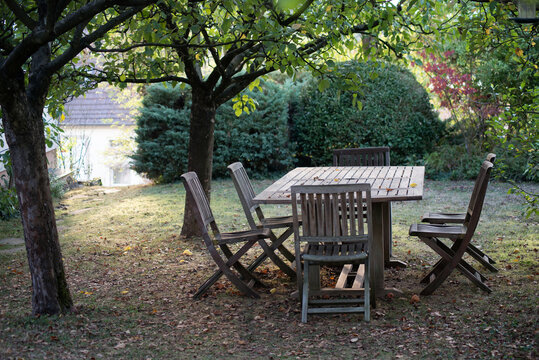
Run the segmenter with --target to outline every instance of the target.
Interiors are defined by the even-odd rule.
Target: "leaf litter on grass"
[[[408,262],[408,269],[386,270],[387,285],[403,290],[405,295],[378,300],[370,323],[365,323],[359,315],[340,314],[310,317],[307,324],[301,324],[298,301],[290,296],[296,285],[267,260],[257,271],[268,288],[256,288],[262,299],[251,299],[240,294],[224,277],[200,300],[191,299],[194,292],[216,268],[200,239],[187,239],[177,236],[181,228],[184,194],[181,184],[126,188],[108,195],[99,189],[83,189],[61,201],[67,214],[90,206],[92,210],[65,216],[61,240],[70,289],[76,305],[76,311],[59,317],[32,318],[30,280],[24,254],[0,255],[0,293],[7,294],[0,297],[0,358],[57,358],[61,359],[100,358],[166,359],[181,355],[186,358],[305,358],[350,359],[368,356],[378,358],[531,358],[537,357],[537,251],[537,219],[522,221],[518,209],[521,203],[504,194],[504,184],[492,184],[493,193],[485,212],[490,226],[481,223],[477,241],[489,255],[498,260],[499,273],[486,273],[494,293],[486,295],[455,271],[433,295],[412,300],[421,290],[419,280],[438,257],[416,239],[407,236],[407,227],[425,212],[447,202],[453,192],[466,203],[460,192],[470,190],[473,184],[465,183],[465,190],[458,185],[451,191],[444,182],[429,182],[425,200],[412,204],[396,203],[393,209],[393,232],[398,245],[393,249],[395,256]],[[224,231],[241,228],[243,213],[230,181],[219,181],[214,189],[212,207]],[[287,207],[272,207],[267,212],[270,216],[287,215]],[[253,260],[260,250],[255,248],[247,256]],[[336,276],[328,269],[328,282]],[[83,201],[99,196],[100,202]]]

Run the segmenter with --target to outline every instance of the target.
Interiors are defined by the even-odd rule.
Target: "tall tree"
[[[261,0],[224,0],[192,1],[163,1],[159,3],[160,12],[149,22],[141,23],[135,18],[125,23],[122,29],[100,46],[91,47],[93,51],[106,56],[107,60],[100,68],[101,74],[92,76],[112,81],[141,83],[167,81],[189,84],[192,92],[188,170],[196,172],[209,196],[212,171],[215,114],[218,107],[229,99],[233,99],[237,113],[250,110],[249,99],[237,95],[249,85],[256,86],[256,78],[277,70],[293,77],[297,69],[310,69],[320,80],[321,91],[329,86],[328,76],[336,71],[335,59],[352,53],[361,58],[375,53],[379,56],[400,56],[415,40],[415,33],[420,33],[430,17],[424,9],[434,9],[436,1],[422,1],[422,9],[416,1],[404,1],[342,0],[306,1],[290,0],[273,1]],[[189,198],[186,203],[182,234],[188,237],[199,233],[190,210]],[[357,74],[350,73],[348,85],[356,84]]]
[[[66,90],[67,84],[76,85],[75,79],[69,78],[68,68],[76,65],[72,62],[82,50],[105,35],[111,30],[143,9],[151,0],[98,0],[84,1],[46,0],[25,1],[3,0],[0,5],[0,103],[3,128],[11,155],[13,176],[19,200],[28,260],[32,282],[32,310],[34,314],[54,314],[68,310],[73,306],[64,270],[50,190],[45,151],[44,122],[44,107],[49,103],[51,113],[59,109],[51,100]],[[71,87],[71,91],[75,91],[77,87]]]

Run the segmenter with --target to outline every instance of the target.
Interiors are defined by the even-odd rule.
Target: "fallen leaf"
[[[121,291],[121,294],[126,294],[130,292],[127,290],[123,290],[125,291]]]
[[[187,256],[191,256],[194,254],[189,250],[184,250],[182,254]]]
[[[419,302],[420,300],[419,296],[416,294],[415,294],[411,297],[410,302],[412,304],[414,304]]]
[[[418,185],[416,183],[412,183],[411,182],[410,187],[414,188]]]

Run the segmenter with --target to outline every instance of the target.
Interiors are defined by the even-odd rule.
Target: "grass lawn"
[[[98,187],[74,189],[57,205],[57,219],[69,285],[76,307],[75,312],[59,317],[31,317],[31,284],[25,252],[0,247],[0,359],[181,359],[254,358],[277,359],[318,358],[330,359],[383,358],[445,359],[458,358],[538,358],[537,341],[539,334],[538,268],[539,230],[537,218],[524,219],[522,199],[507,193],[509,184],[492,182],[474,242],[497,261],[498,273],[490,273],[471,260],[488,278],[493,294],[484,293],[456,271],[434,294],[411,304],[410,298],[421,291],[420,279],[437,259],[433,251],[417,239],[408,237],[408,227],[427,210],[461,210],[466,208],[474,182],[442,182],[426,181],[424,201],[393,203],[393,255],[409,264],[407,269],[386,269],[386,285],[404,290],[404,296],[379,300],[370,323],[363,322],[361,315],[340,315],[310,316],[308,324],[301,324],[299,302],[290,296],[296,285],[268,261],[257,270],[269,287],[257,289],[263,298],[256,300],[242,296],[225,279],[214,285],[203,299],[195,301],[190,297],[215,268],[200,239],[180,238],[185,193],[181,184],[123,188],[114,190]],[[247,229],[247,224],[231,180],[213,182],[212,207],[221,231]],[[18,221],[0,222],[0,238],[23,237]],[[285,206],[265,207],[266,215],[288,214],[291,210]],[[257,192],[272,182],[254,181]],[[539,192],[539,185],[526,184],[534,192]]]

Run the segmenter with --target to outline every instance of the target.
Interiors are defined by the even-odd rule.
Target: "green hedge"
[[[257,109],[249,114],[244,113],[238,117],[234,113],[231,100],[224,104],[217,110],[216,118],[213,166],[213,177],[229,176],[226,167],[232,162],[241,161],[251,174],[263,176],[274,171],[283,170],[293,165],[293,154],[289,146],[287,121],[289,92],[283,90],[282,86],[273,82],[261,80],[260,85],[263,91],[256,90],[243,92],[254,100],[257,105]],[[138,146],[136,153],[132,156],[134,169],[138,172],[146,174],[149,178],[161,182],[172,182],[180,180],[180,175],[187,170],[189,132],[189,121],[191,101],[189,88],[181,90],[180,88],[159,84],[148,87],[143,102],[143,107],[137,121],[136,139]]]
[[[323,92],[318,91],[317,80],[307,79],[301,93],[293,102],[293,111],[291,115],[292,129],[292,138],[297,144],[299,164],[312,165],[326,165],[332,163],[332,149],[339,148],[377,146],[391,146],[391,164],[415,163],[431,150],[443,133],[445,127],[433,110],[427,93],[409,71],[394,65],[370,62],[372,63],[348,63],[340,65],[341,69],[355,73],[362,83],[362,90],[358,97],[363,106],[361,111],[353,103],[353,92],[340,90],[345,86],[344,80],[333,80],[331,86]]]

